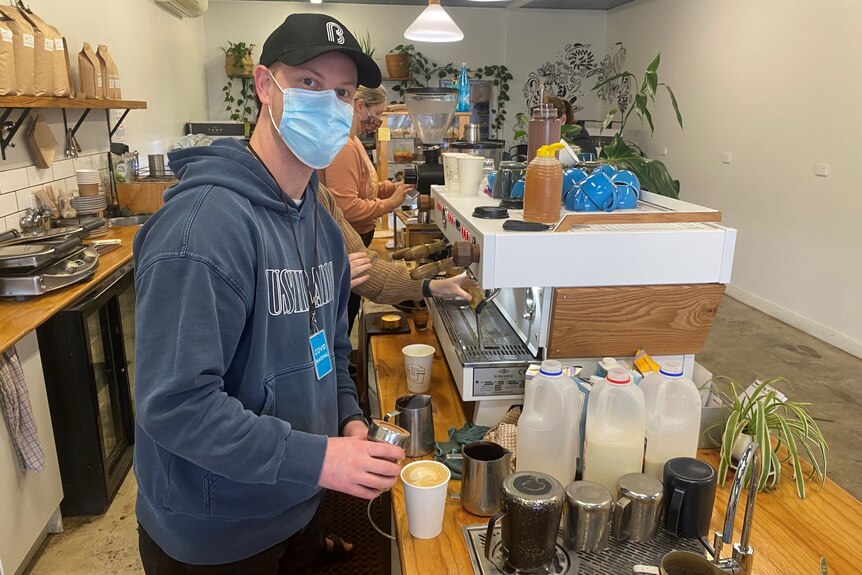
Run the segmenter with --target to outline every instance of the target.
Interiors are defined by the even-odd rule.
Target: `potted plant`
[[[253,49],[256,45],[252,44],[248,45],[243,42],[235,43],[228,41],[229,45],[227,49],[221,48],[225,54],[225,72],[228,78],[236,78],[251,77],[253,72],[254,64],[251,57]]]
[[[404,45],[400,44],[388,53],[385,57],[386,66],[389,77],[393,79],[407,79],[410,75],[410,62],[416,48],[411,44]]]
[[[729,386],[727,394],[717,389],[728,411],[722,434],[718,482],[724,485],[729,467],[735,465],[734,453],[739,454],[752,439],[762,445],[761,473],[758,479],[758,490],[771,492],[781,480],[783,463],[788,462],[792,468],[798,496],[804,500],[806,492],[806,480],[816,477],[822,486],[826,476],[827,453],[828,445],[819,427],[806,409],[809,404],[787,400],[773,387],[779,383],[789,384],[785,378],[774,378],[755,382],[750,391],[744,392],[741,385],[731,378],[721,377]],[[811,472],[805,475],[800,457],[804,452],[811,465]]]
[[[222,48],[225,53],[225,72],[228,80],[222,89],[224,95],[225,109],[230,115],[231,120],[243,123],[246,137],[250,135],[251,129],[250,120],[253,116],[252,104],[255,97],[255,90],[252,75],[254,66],[251,55],[255,45],[242,42],[237,43],[229,42],[228,49]],[[234,86],[234,79],[239,79],[240,83],[239,95],[235,95]]]
[[[631,104],[626,110],[612,109],[603,122],[603,131],[611,124],[618,113],[623,117],[618,131],[609,144],[602,147],[600,158],[619,169],[626,169],[635,173],[643,187],[652,192],[675,198],[679,195],[679,181],[672,178],[663,162],[646,157],[638,146],[632,142],[623,138],[623,132],[627,122],[632,113],[636,113],[642,122],[646,122],[650,129],[650,135],[655,131],[651,113],[649,109],[649,102],[655,103],[656,92],[659,86],[663,86],[668,94],[680,128],[683,129],[683,122],[674,93],[667,84],[659,82],[657,73],[660,62],[660,53],[648,66],[644,74],[640,88],[635,94]],[[636,83],[637,79],[631,72],[623,71],[595,85],[592,91],[596,91],[608,84],[619,81]]]

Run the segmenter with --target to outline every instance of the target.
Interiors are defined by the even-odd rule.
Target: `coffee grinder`
[[[440,185],[444,184],[443,168],[441,161],[441,146],[444,136],[449,128],[457,106],[458,90],[454,88],[416,87],[405,89],[404,96],[408,113],[422,143],[424,163],[417,163],[409,166],[404,170],[405,183],[414,185],[420,194],[417,203],[419,221],[428,221],[428,214],[431,206],[429,193],[431,185]]]

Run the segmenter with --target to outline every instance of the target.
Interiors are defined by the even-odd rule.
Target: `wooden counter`
[[[6,299],[0,301],[0,352],[13,345],[28,333],[37,328],[56,313],[69,305],[114,271],[132,259],[132,240],[140,226],[112,228],[106,235],[95,239],[107,239],[118,238],[122,240],[122,246],[100,257],[99,264],[93,277],[89,280],[47,293],[22,302]]]
[[[807,500],[798,500],[792,480],[784,480],[778,490],[770,494],[758,493],[750,544],[755,550],[754,573],[758,575],[812,575],[819,572],[819,560],[824,556],[828,559],[830,573],[850,575],[862,572],[862,504],[829,479],[821,491],[815,484],[809,484]],[[381,412],[390,411],[398,397],[407,393],[401,348],[411,343],[426,343],[436,348],[431,391],[434,406],[435,440],[447,440],[449,428],[462,426],[465,421],[464,408],[433,329],[423,332],[371,337],[371,344]],[[465,512],[457,499],[447,499],[443,533],[431,541],[415,539],[409,535],[402,487],[399,481],[392,491],[392,502],[402,571],[404,575],[448,574],[473,574],[462,530],[463,525],[487,523],[487,519]],[[713,531],[722,525],[731,480],[718,489],[712,524]],[[738,542],[747,492],[744,490],[737,513],[734,542]],[[717,467],[718,450],[702,450],[699,457]],[[460,481],[451,481],[449,491],[460,491]]]

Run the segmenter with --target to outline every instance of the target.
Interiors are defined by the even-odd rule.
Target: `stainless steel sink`
[[[114,227],[134,226],[144,224],[151,216],[149,215],[137,215],[139,216],[121,217],[109,218],[109,223]]]

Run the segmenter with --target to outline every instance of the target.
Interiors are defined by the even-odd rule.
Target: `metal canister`
[[[486,557],[493,561],[493,528],[498,520],[502,520],[501,535],[502,557],[506,565],[497,565],[502,572],[513,570],[523,573],[533,573],[544,572],[554,559],[556,543],[565,497],[563,486],[552,476],[540,472],[527,471],[510,474],[503,482],[501,489],[501,512],[490,519],[486,539]]]
[[[163,177],[165,174],[165,163],[163,154],[150,154],[148,156],[149,176],[154,177]]]

